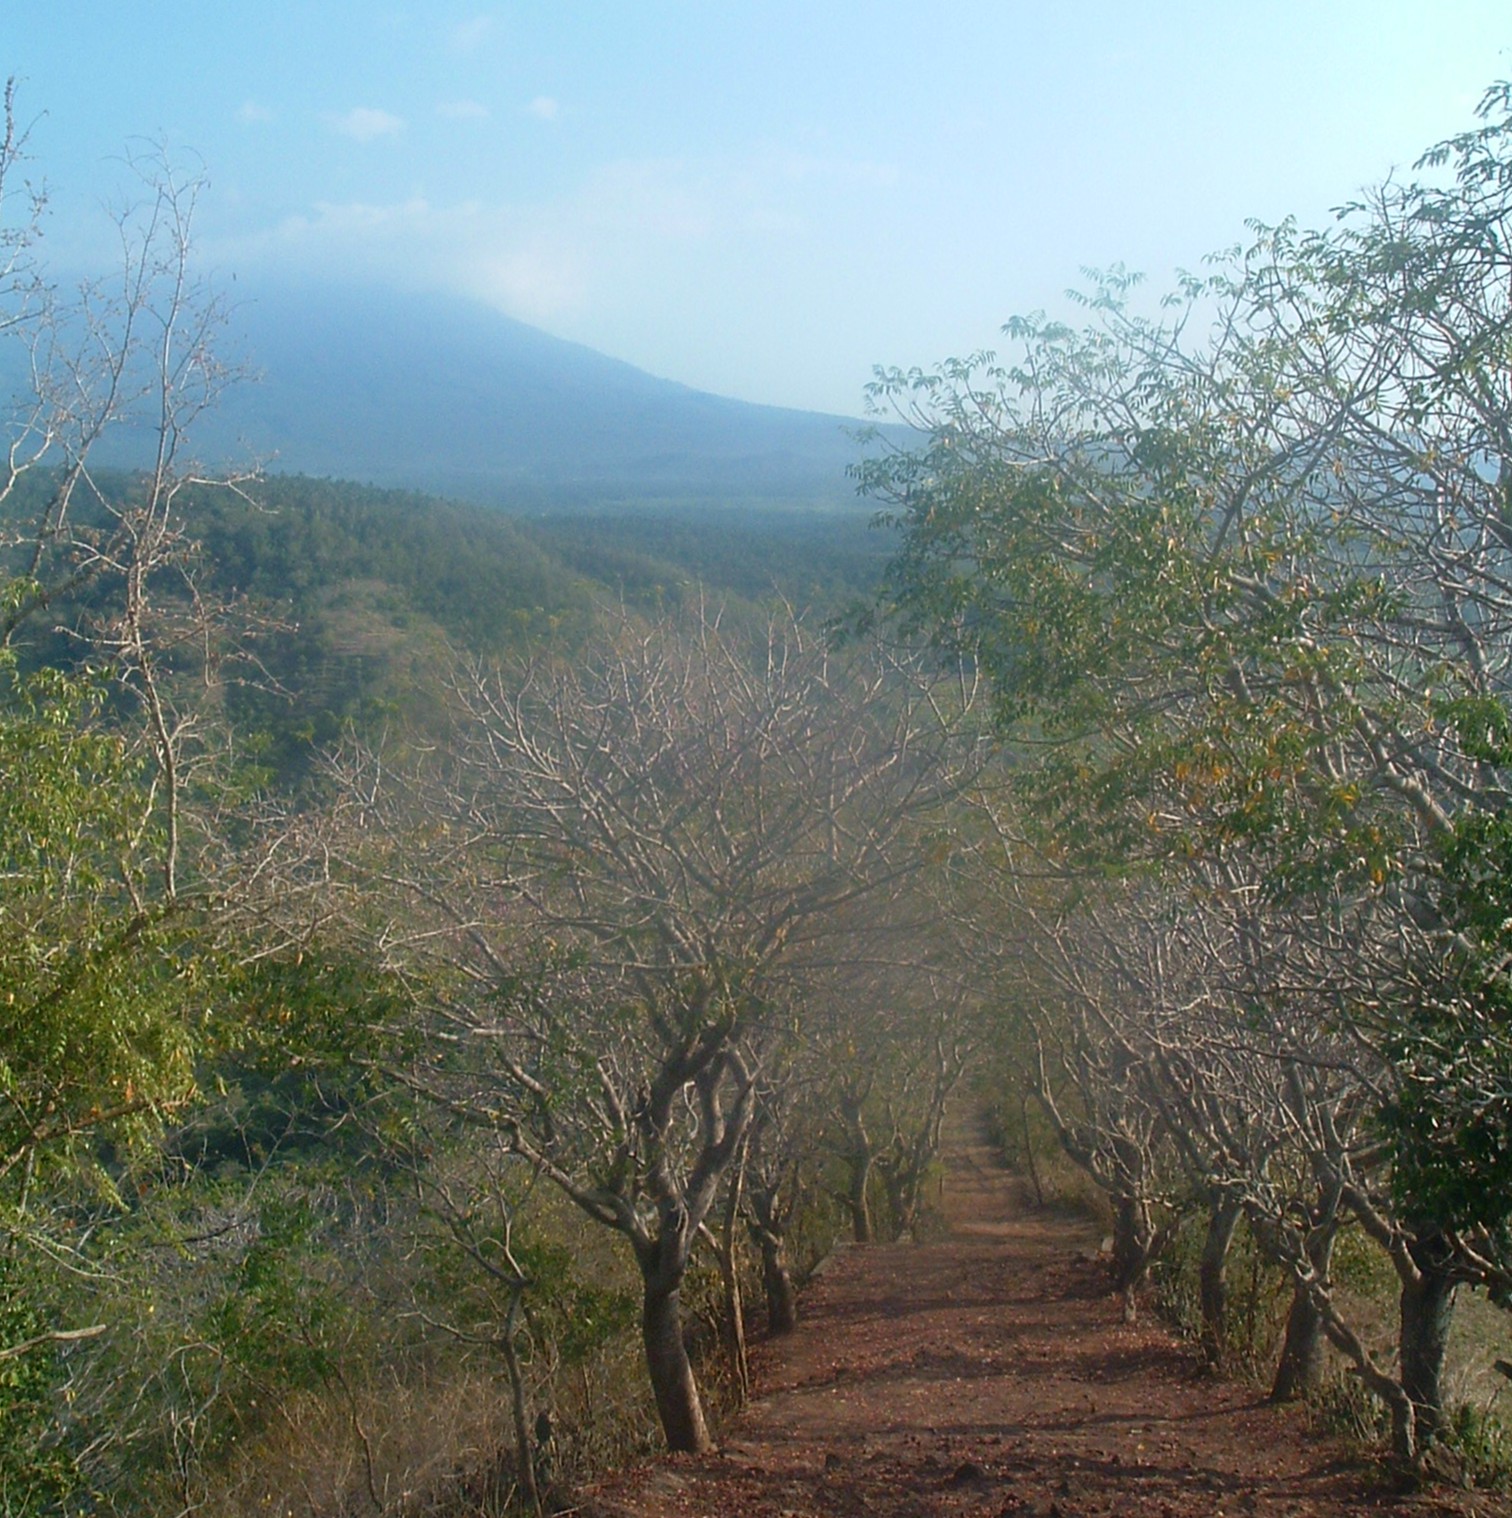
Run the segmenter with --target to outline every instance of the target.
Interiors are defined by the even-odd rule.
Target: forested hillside
[[[666,506],[537,517],[336,481],[282,475],[260,478],[253,493],[217,486],[190,489],[185,498],[198,584],[246,616],[244,651],[254,656],[261,675],[238,680],[226,693],[229,715],[242,737],[270,739],[278,770],[302,769],[311,754],[349,726],[402,711],[411,718],[434,703],[447,648],[478,654],[518,653],[544,643],[567,650],[580,644],[604,612],[623,605],[649,614],[712,601],[737,617],[761,619],[779,600],[805,607],[820,621],[873,592],[886,557],[885,539],[863,506],[844,513],[706,510]],[[26,657],[67,664],[71,643],[56,630],[102,606],[103,587],[90,581],[73,600],[52,598],[53,630],[30,629]],[[98,526],[139,486],[131,475],[105,470],[91,476],[101,500],[76,504],[76,520]],[[56,476],[44,472],[20,480],[3,509],[20,529],[44,509]]]

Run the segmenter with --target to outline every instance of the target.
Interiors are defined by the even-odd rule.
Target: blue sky
[[[360,3],[355,0],[0,0],[0,71],[16,77],[36,172],[50,187],[53,263],[83,266],[109,257],[102,206],[123,189],[122,151],[146,139],[203,162],[210,181],[196,222],[201,256],[223,276],[336,275],[406,290],[451,289],[670,378],[740,398],[856,413],[872,364],[923,364],[994,343],[1011,314],[1060,306],[1082,267],[1124,262],[1160,286],[1213,249],[1241,239],[1246,218],[1320,220],[1362,186],[1407,170],[1422,148],[1469,125],[1483,87],[1512,73],[1512,12],[1504,0],[1208,0],[1037,0],[912,1],[536,0],[528,4]]]

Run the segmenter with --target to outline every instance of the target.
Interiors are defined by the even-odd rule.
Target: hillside
[[[396,297],[392,292],[328,286],[238,286],[226,351],[245,360],[256,381],[236,386],[196,427],[195,446],[206,458],[257,456],[276,470],[431,491],[485,504],[530,508],[657,500],[835,505],[855,498],[846,470],[858,456],[854,419],[749,404],[693,390],[535,329],[475,302],[437,295]],[[127,463],[125,439],[112,447],[112,462]]]
[[[233,703],[240,725],[268,734],[276,769],[297,773],[315,746],[333,740],[344,724],[400,709],[416,717],[435,708],[435,682],[448,645],[485,658],[548,642],[570,645],[585,635],[603,606],[623,604],[650,611],[703,595],[737,615],[756,616],[778,596],[822,619],[873,590],[887,547],[863,510],[829,513],[644,510],[527,518],[462,502],[325,480],[272,476],[258,487],[256,507],[229,493],[209,493],[195,505],[194,522],[211,585],[225,597],[246,597],[268,620],[256,648],[274,688],[252,683],[235,691]]]
[[[484,658],[542,645],[572,646],[586,634],[603,608],[623,604],[648,613],[704,596],[734,616],[765,620],[763,608],[779,597],[821,619],[872,591],[888,546],[862,509],[830,512],[677,509],[665,505],[531,517],[409,491],[275,473],[259,483],[250,501],[233,492],[205,488],[188,501],[186,524],[200,551],[200,583],[216,596],[242,607],[256,625],[251,648],[267,677],[229,685],[230,712],[242,732],[262,734],[264,758],[285,778],[297,777],[319,745],[333,741],[347,724],[403,713],[422,724],[437,708],[436,683],[450,647]],[[49,630],[28,640],[26,658],[68,664],[73,646],[65,629],[91,612],[88,597],[82,604],[55,603]],[[0,520],[24,521],[42,507],[50,477],[33,474],[0,512]],[[108,496],[129,491],[128,480],[107,471],[96,477]],[[6,572],[20,572],[23,558],[0,559]]]

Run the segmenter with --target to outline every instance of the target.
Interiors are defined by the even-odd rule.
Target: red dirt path
[[[946,1236],[937,1242],[843,1249],[807,1291],[799,1333],[758,1352],[755,1397],[716,1455],[671,1458],[621,1473],[583,1496],[578,1512],[586,1518],[1089,1518],[1099,1514],[1135,1518],[1335,1518],[1364,1513],[1393,1518],[1512,1515],[1507,1498],[1445,1490],[1407,1496],[1394,1492],[1371,1462],[1310,1432],[1300,1411],[1268,1407],[1256,1390],[1204,1376],[1192,1352],[1153,1324],[1126,1325],[1106,1289],[1106,1266],[1091,1256],[1096,1241],[1085,1223],[1019,1206],[1016,1186],[983,1146],[959,1136],[947,1153]]]

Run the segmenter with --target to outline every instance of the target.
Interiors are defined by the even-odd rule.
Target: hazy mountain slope
[[[529,505],[651,498],[844,502],[854,498],[845,469],[859,454],[850,419],[748,404],[699,392],[558,339],[464,299],[335,288],[239,286],[230,348],[243,353],[261,379],[238,387],[198,427],[195,447],[210,458],[249,449],[280,470],[420,488],[492,504]]]

